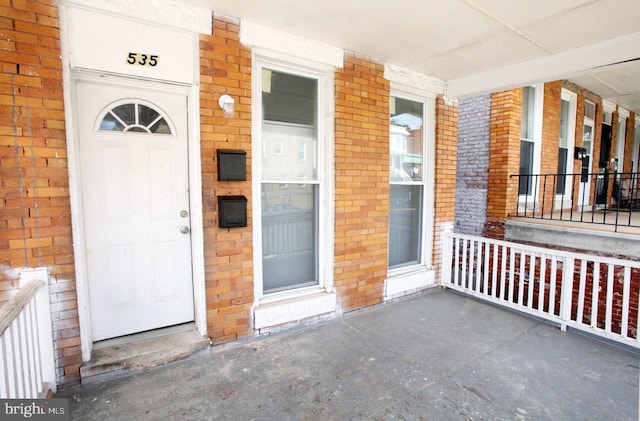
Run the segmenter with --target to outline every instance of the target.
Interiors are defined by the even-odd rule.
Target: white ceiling
[[[186,3],[363,54],[446,81],[448,96],[460,97],[559,79],[568,79],[640,115],[640,0],[309,0],[182,0]]]

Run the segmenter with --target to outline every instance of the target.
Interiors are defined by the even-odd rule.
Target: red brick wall
[[[620,168],[624,172],[631,172],[632,170],[633,147],[634,143],[635,125],[635,113],[630,113],[630,115],[626,122],[626,134],[624,156],[624,166]]]
[[[204,242],[206,289],[207,323],[208,333],[214,342],[232,341],[251,332],[250,314],[254,299],[253,280],[253,242],[251,208],[251,51],[239,44],[239,21],[215,15],[213,23],[213,35],[200,35],[200,110],[203,193]],[[218,228],[217,197],[226,195],[242,195],[248,198],[248,228]],[[237,149],[247,151],[247,181],[218,181],[216,149]],[[225,118],[217,100],[224,94],[230,94],[235,100],[235,117]]]
[[[518,193],[518,183],[516,178],[511,179],[510,175],[519,173],[521,108],[522,104],[522,89],[516,89],[492,94],[491,109],[490,135],[489,182],[487,204],[487,217],[490,224],[496,223],[500,224],[504,222],[509,214],[514,211]]]
[[[436,134],[435,153],[434,223],[434,245],[432,259],[437,274],[441,266],[442,246],[442,233],[446,223],[453,227],[455,211],[457,152],[458,123],[458,111],[457,104],[439,96],[435,104],[435,130]]]
[[[389,201],[389,106],[390,84],[384,77],[384,65],[348,52],[345,56],[344,68],[337,69],[335,77],[335,242],[335,286],[338,292],[341,310],[345,311],[381,302],[387,270],[388,215]]]
[[[558,161],[560,130],[561,102],[561,81],[556,81],[544,84],[543,112],[542,133],[540,160],[540,174],[556,174],[558,171]],[[552,177],[548,177],[540,180],[540,189],[538,201],[542,210],[542,202],[544,206],[543,212],[550,213],[554,205],[557,180]]]
[[[62,385],[78,381],[81,356],[73,255],[62,79],[57,1],[12,0],[0,2],[0,248],[0,302],[5,301],[13,295],[17,286],[17,269],[28,267],[49,267],[51,274],[50,281],[56,364],[59,381]]]

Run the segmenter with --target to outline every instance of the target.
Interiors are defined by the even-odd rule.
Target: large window
[[[424,120],[425,116],[425,106],[423,102],[392,96],[391,100],[390,127],[390,210],[389,233],[389,265],[390,269],[420,264],[422,260],[423,228],[423,207],[425,191],[425,162],[424,158],[425,140]]]
[[[577,94],[562,88],[560,110],[560,130],[558,160],[556,195],[563,196],[571,195],[572,191],[572,180],[573,167],[574,158],[573,149],[575,142],[576,112],[577,106]],[[563,201],[566,200],[562,205],[564,207],[571,206],[570,197],[564,197]]]
[[[281,69],[265,65],[260,67],[261,75],[261,154],[257,155],[262,157],[260,180],[261,201],[260,206],[262,286],[262,295],[320,285],[319,255],[320,241],[320,200],[322,189],[318,141],[322,123],[319,119],[319,78],[313,75]]]
[[[536,113],[538,113],[536,99],[536,87],[532,86],[522,87],[522,110],[521,131],[519,181],[519,195],[531,195],[533,190],[535,179],[531,175],[535,173],[536,137]]]

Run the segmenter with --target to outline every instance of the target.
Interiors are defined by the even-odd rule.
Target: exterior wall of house
[[[78,382],[81,359],[78,307],[75,288],[75,270],[72,239],[69,182],[68,174],[59,23],[57,1],[35,1],[23,0],[0,4],[0,112],[0,304],[15,294],[21,268],[46,267],[50,269],[50,290],[57,374],[59,384]]]
[[[473,235],[482,235],[487,219],[487,204],[489,157],[491,94],[468,98],[459,100],[458,139],[457,147],[458,155],[458,164],[456,176],[456,187],[455,228],[456,232]]]
[[[335,83],[336,102],[335,109],[335,259],[334,283],[339,297],[339,308],[345,311],[382,302],[387,271],[387,256],[389,205],[389,111],[390,83],[384,77],[384,65],[349,52],[345,56],[344,68],[336,70]]]
[[[61,386],[79,381],[82,358],[82,345],[80,323],[71,215],[70,185],[65,113],[73,105],[65,103],[57,1],[14,0],[11,6],[0,6],[0,48],[4,51],[0,58],[0,190],[0,305],[15,293],[20,269],[32,267],[49,267],[58,380]],[[249,199],[247,228],[218,228],[218,197],[229,195],[252,197],[252,77],[252,50],[239,41],[240,21],[215,14],[212,19],[213,35],[199,35],[199,126],[201,162],[204,271],[206,298],[206,331],[215,344],[261,333],[252,326],[255,303],[254,268],[253,203]],[[343,67],[335,70],[335,197],[334,286],[338,299],[336,315],[380,303],[385,299],[389,214],[389,123],[390,81],[385,78],[385,65],[373,59],[349,52],[345,54]],[[442,231],[454,225],[458,103],[439,98],[435,100],[435,121],[428,121],[425,127],[435,132],[435,172],[434,203],[429,211],[433,219],[432,271],[439,270]],[[247,152],[247,181],[218,181],[217,149],[239,149]],[[230,94],[235,100],[234,118],[225,118],[217,102],[221,94]]]
[[[251,202],[248,203],[248,226],[244,228],[218,228],[218,196],[235,195],[251,198],[251,75],[251,51],[239,43],[239,21],[222,16],[213,16],[213,35],[200,35],[200,115],[203,197],[204,240],[207,322],[207,330],[214,343],[230,341],[251,333],[251,310],[254,300],[253,277],[253,243]],[[218,181],[217,149],[243,150],[247,152],[247,181]],[[225,118],[217,100],[224,94],[231,95],[235,100],[235,115],[231,118]]]
[[[436,101],[435,117],[436,121],[435,170],[435,191],[434,200],[435,204],[433,262],[436,273],[440,274],[442,259],[442,232],[452,230],[454,226],[456,193],[457,144],[458,132],[458,102],[439,97]]]
[[[521,88],[492,94],[491,98],[489,164],[489,182],[487,202],[487,224],[484,231],[485,235],[492,238],[504,238],[504,225],[512,206],[516,203],[518,192],[517,182],[513,181],[510,176],[519,172],[520,137],[521,109],[522,105],[522,93]]]
[[[489,182],[487,196],[487,214],[484,235],[494,238],[504,238],[504,224],[510,213],[515,213],[518,193],[517,179],[509,176],[519,174],[521,107],[521,88],[491,94],[490,110]],[[593,152],[591,156],[590,173],[598,173],[599,167],[603,114],[603,99],[573,83],[566,81],[544,83],[541,153],[540,151],[540,174],[556,174],[558,170],[558,141],[560,134],[560,117],[562,88],[577,95],[574,146],[583,146],[585,103],[586,99],[596,105],[594,124]],[[631,171],[635,124],[635,113],[629,113],[625,138],[624,171]],[[544,195],[537,200],[541,211],[543,199],[546,212],[550,212],[554,202],[553,181],[549,177]],[[609,160],[616,157],[618,111],[615,107],[612,118],[612,142]],[[460,140],[472,135],[466,130],[478,130],[461,119],[460,127],[461,131]],[[572,162],[569,169],[575,174],[581,173],[581,161],[573,159],[574,150],[569,150]],[[458,183],[471,182],[472,178],[460,170]],[[595,177],[591,179],[589,197],[594,198],[596,183]],[[475,211],[475,218],[483,219],[482,212]],[[577,188],[574,188],[574,203],[577,203]]]

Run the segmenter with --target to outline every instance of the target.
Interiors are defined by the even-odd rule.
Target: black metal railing
[[[598,173],[556,174],[538,174],[512,175],[511,179],[517,179],[518,198],[515,210],[510,216],[539,219],[561,220],[594,224],[614,225],[616,233],[621,226],[640,227],[640,173],[618,173],[603,169]]]

